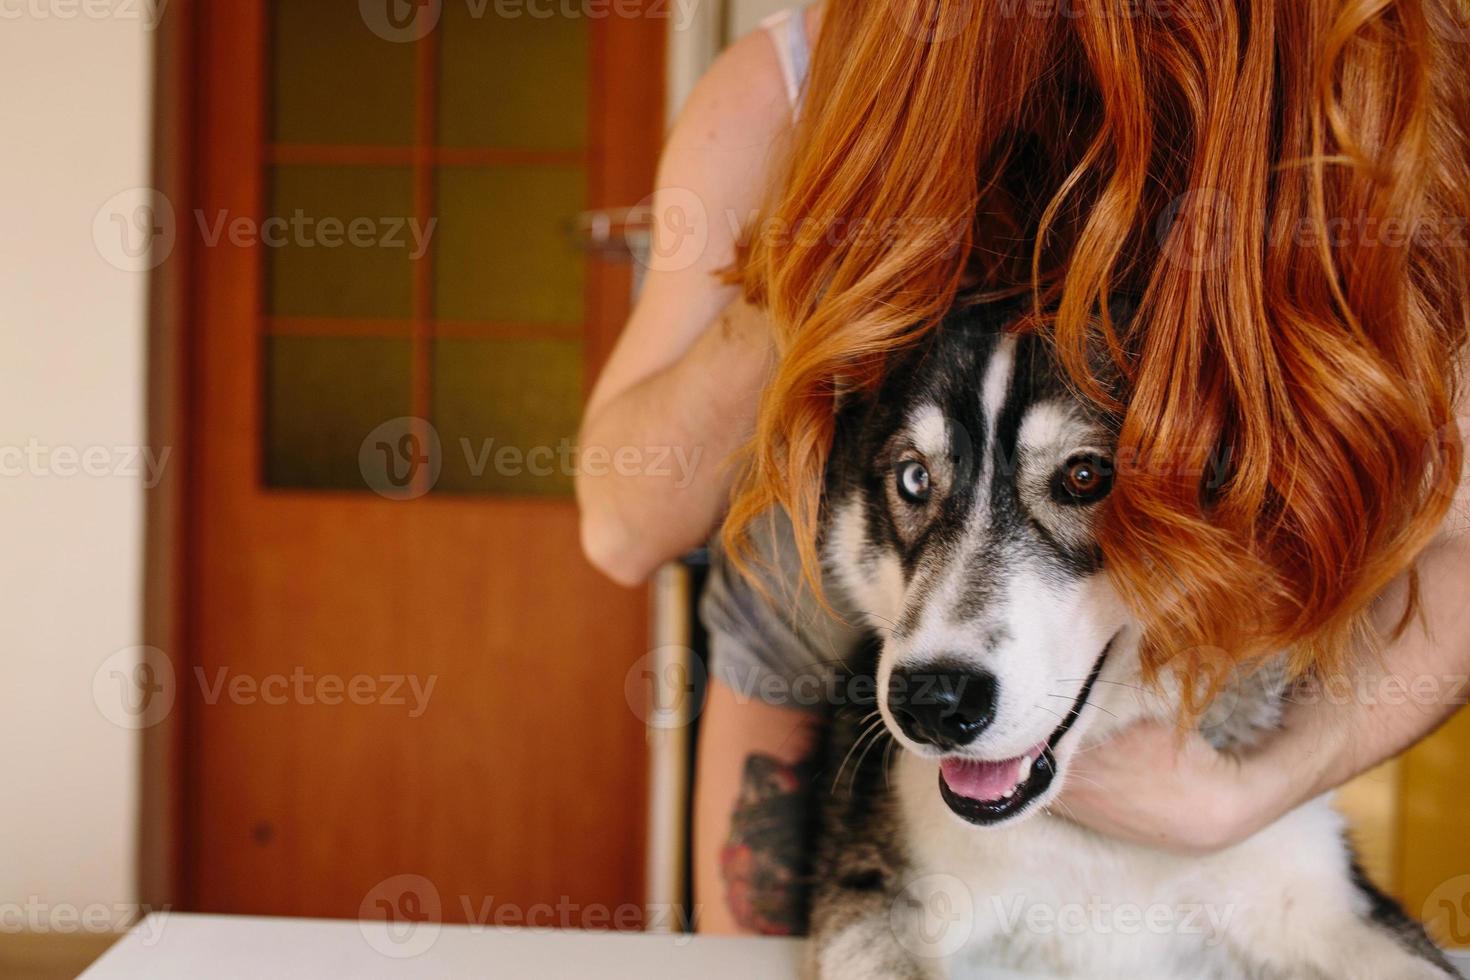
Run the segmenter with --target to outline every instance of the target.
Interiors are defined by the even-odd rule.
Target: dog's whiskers
[[[880,717],[868,724],[861,732],[848,751],[838,768],[830,791],[835,794],[843,773],[848,762],[859,748],[871,735],[876,737],[877,730],[881,729],[884,721]],[[857,765],[861,766],[861,757]]]
[[[1034,704],[1033,707],[1053,715],[1060,720],[1064,720],[1064,716],[1061,714],[1049,708],[1038,704]]]
[[[885,737],[889,737],[885,726],[883,727],[870,739],[867,747],[859,757],[854,767],[853,774],[853,779],[856,779],[858,773],[861,769],[866,756],[871,750],[876,745]]]
[[[1093,707],[1115,718],[1117,717],[1115,713],[1090,700],[1088,700],[1079,703],[1078,707]],[[1055,698],[1068,698],[1068,695],[1058,694],[1048,694],[1047,696]]]
[[[1154,696],[1158,693],[1140,685],[1117,681],[1108,680],[1101,678],[1097,678],[1095,683],[1122,687],[1131,689],[1149,696]],[[1083,683],[1088,679],[1084,677],[1082,678],[1067,678],[1059,679],[1058,683]]]

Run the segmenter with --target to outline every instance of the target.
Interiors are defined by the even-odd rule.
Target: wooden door
[[[628,269],[581,256],[571,235],[580,209],[630,204],[650,191],[662,123],[661,70],[665,21],[630,5],[494,4],[475,0],[234,0],[196,5],[193,206],[178,218],[193,245],[186,568],[181,879],[184,904],[197,911],[355,917],[397,888],[389,903],[458,922],[533,903],[562,903],[557,925],[612,925],[606,911],[640,901],[645,769],[641,720],[624,695],[624,678],[648,646],[644,596],[606,583],[580,556],[569,454],[582,398],[627,313]]]

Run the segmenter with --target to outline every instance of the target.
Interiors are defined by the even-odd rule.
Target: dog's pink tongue
[[[969,760],[952,758],[942,759],[940,765],[942,777],[951,791],[960,796],[976,800],[987,801],[999,799],[1021,783],[1026,774],[1020,770],[1025,759],[1019,757],[995,762]]]

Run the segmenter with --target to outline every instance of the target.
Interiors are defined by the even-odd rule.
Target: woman
[[[1470,255],[1463,222],[1470,209],[1470,32],[1452,0],[1158,0],[1154,2],[959,0],[835,3],[769,25],[729,48],[698,87],[668,140],[655,201],[657,254],[639,303],[586,411],[583,445],[671,445],[704,460],[691,484],[634,474],[578,479],[586,554],[609,575],[629,584],[708,535],[723,517],[733,562],[754,570],[755,585],[720,561],[706,606],[716,674],[704,716],[696,822],[696,890],[705,929],[777,932],[800,928],[801,815],[817,708],[834,696],[826,669],[850,639],[801,587],[818,581],[813,532],[837,384],[874,385],[888,355],[934,323],[960,289],[1030,296],[1075,385],[1121,415],[1118,478],[1101,527],[1108,572],[1144,625],[1147,663],[1180,676],[1201,703],[1228,672],[1274,650],[1292,649],[1302,674],[1322,681],[1350,668],[1361,686],[1470,672],[1470,621],[1461,598],[1470,575],[1470,539],[1460,507],[1459,367],[1470,317]],[[1431,699],[1305,698],[1267,751],[1232,759],[1165,728],[1135,729],[1096,753],[1063,796],[1074,819],[1111,834],[1187,851],[1224,847],[1414,743],[1454,711],[1452,684]],[[1118,296],[1134,308],[1126,326],[1105,316]],[[1220,459],[1227,479],[1206,489],[1198,476]]]

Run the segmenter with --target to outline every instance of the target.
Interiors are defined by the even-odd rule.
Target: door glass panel
[[[370,490],[358,465],[363,440],[382,423],[407,417],[438,427],[444,471],[422,490],[562,497],[570,493],[569,455],[583,389],[584,257],[573,240],[574,217],[586,207],[590,18],[547,8],[438,3],[428,31],[373,30],[365,21],[378,7],[313,0],[272,0],[272,140],[265,163],[266,221],[260,225],[265,276],[262,479],[277,488]],[[414,11],[413,0],[382,0],[399,13]]]
[[[266,372],[265,467],[267,485],[324,489],[362,490],[366,487],[358,452],[369,433],[386,421],[409,414],[411,406],[411,344],[405,340],[383,338],[276,336],[267,338],[265,354]]]
[[[271,168],[270,213],[278,222],[262,224],[261,231],[268,264],[268,313],[281,317],[408,318],[412,310],[413,257],[415,253],[413,179],[410,168],[284,165]]]
[[[566,5],[542,4],[507,5],[502,15],[493,4],[478,8],[472,3],[445,3],[443,11],[440,61],[439,136],[440,145],[456,147],[485,146],[539,150],[580,150],[586,140],[587,45],[587,16],[567,17],[559,13]]]
[[[435,313],[440,319],[567,324],[581,323],[583,315],[583,264],[571,233],[572,222],[583,206],[584,175],[578,168],[450,167],[439,170],[437,201],[440,220],[435,232]]]
[[[433,421],[441,440],[444,464],[436,489],[443,491],[507,493],[536,496],[557,496],[571,493],[571,450],[577,430],[582,379],[581,344],[555,340],[440,340],[435,343]]]
[[[324,145],[409,145],[414,140],[415,52],[413,44],[389,43],[369,29],[357,3],[328,0],[277,0],[272,5],[272,100],[269,108],[274,142]]]

